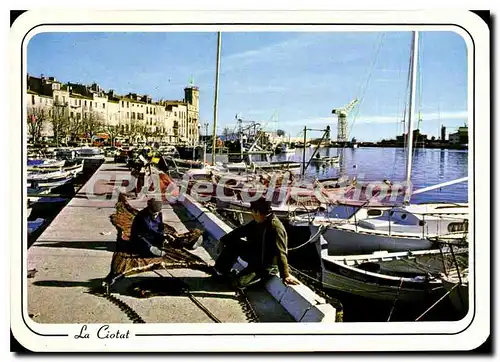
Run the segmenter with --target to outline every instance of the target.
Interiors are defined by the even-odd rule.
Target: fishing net
[[[116,228],[118,232],[117,248],[113,255],[111,265],[111,270],[109,274],[106,278],[108,285],[122,277],[159,268],[190,268],[202,270],[206,269],[207,265],[202,259],[185,249],[196,242],[202,236],[203,232],[197,228],[184,233],[179,233],[171,226],[164,224],[166,237],[161,249],[167,253],[162,257],[152,257],[140,255],[133,251],[135,249],[132,244],[134,241],[130,239],[131,228],[133,220],[139,211],[130,205],[125,195],[121,193],[115,206],[115,211],[110,217],[111,222]]]

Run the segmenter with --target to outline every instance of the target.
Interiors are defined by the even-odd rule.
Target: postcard
[[[11,183],[10,221],[11,271],[11,333],[20,346],[34,352],[102,352],[466,351],[478,348],[489,339],[490,331],[490,37],[488,12],[430,10],[422,11],[51,11],[12,12],[10,39],[10,119],[8,176]]]

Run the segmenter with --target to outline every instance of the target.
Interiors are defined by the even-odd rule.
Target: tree
[[[106,125],[104,128],[107,134],[109,135],[112,147],[114,145],[116,138],[120,133],[120,125]]]
[[[68,131],[70,126],[70,120],[66,110],[64,106],[54,105],[49,112],[50,116],[49,120],[52,126],[52,131],[57,145],[59,145],[59,141],[64,135],[64,137],[68,135]]]
[[[280,137],[285,135],[285,131],[281,129],[278,129],[276,133],[278,134],[276,135]]]
[[[81,132],[85,133],[88,137],[90,137],[96,133],[102,130],[104,125],[103,121],[102,116],[100,113],[93,111],[89,111],[91,112],[86,113],[81,123]]]
[[[27,117],[28,131],[30,135],[31,135],[33,139],[33,143],[36,143],[40,137],[45,124],[48,120],[49,115],[49,111],[45,108],[41,107],[29,107]]]
[[[134,141],[137,141],[137,138],[144,138],[146,134],[146,126],[144,122],[140,122],[140,121],[136,119],[132,119],[130,125],[130,129],[128,133],[129,136],[133,138]]]

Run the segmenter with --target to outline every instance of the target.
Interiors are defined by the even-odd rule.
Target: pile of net
[[[171,226],[164,224],[165,227],[166,239],[161,248],[167,254],[162,257],[145,257],[132,252],[134,249],[131,244],[134,241],[130,240],[131,226],[134,218],[139,211],[130,205],[125,195],[121,193],[115,206],[115,211],[110,217],[111,223],[117,228],[118,234],[117,246],[112,258],[110,274],[105,278],[109,286],[120,278],[129,275],[161,268],[169,269],[174,268],[189,268],[202,270],[206,270],[207,264],[200,258],[184,248],[185,245],[189,245],[202,236],[203,232],[197,228],[184,233],[179,233]]]

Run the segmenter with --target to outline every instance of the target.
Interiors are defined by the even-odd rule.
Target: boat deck
[[[28,271],[35,269],[34,276],[27,278],[28,302],[28,313],[33,320],[38,323],[131,323],[130,314],[109,300],[91,292],[109,272],[112,254],[116,243],[117,231],[108,218],[114,211],[117,195],[113,195],[112,190],[130,173],[123,165],[105,162],[79,192],[58,215],[28,251]],[[173,282],[179,278],[185,282],[194,296],[222,322],[241,323],[249,322],[245,310],[233,291],[210,278],[204,272],[187,269],[161,270],[126,277],[113,286],[112,295],[120,300],[146,323],[212,323],[213,319],[185,295],[176,294]],[[264,287],[248,290],[249,300],[260,322],[291,322],[296,321]],[[164,221],[181,233],[192,227],[186,211],[166,204],[163,211]],[[136,282],[150,282],[165,286],[165,295],[141,298],[131,295],[131,288]],[[198,248],[194,253],[210,263],[214,263],[208,251],[212,244]],[[130,200],[132,207],[143,208],[147,202],[143,200]],[[94,190],[94,194],[101,196],[98,200],[88,196],[87,190]],[[169,288],[174,289],[169,296]]]

